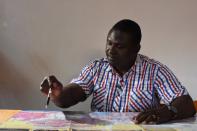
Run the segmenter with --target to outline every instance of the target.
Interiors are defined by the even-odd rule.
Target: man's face
[[[129,65],[135,61],[138,50],[135,44],[133,43],[131,35],[128,33],[123,32],[116,30],[114,30],[109,34],[107,38],[106,49],[106,55],[109,62],[112,66],[119,69],[119,68],[121,69],[125,67],[131,66],[133,65]]]

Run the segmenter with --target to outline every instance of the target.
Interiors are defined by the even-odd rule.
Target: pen
[[[51,88],[49,88],[49,91],[47,97],[47,102],[45,106],[46,110],[47,109],[50,101],[50,96],[52,92]]]

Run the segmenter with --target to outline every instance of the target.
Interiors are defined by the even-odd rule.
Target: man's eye
[[[112,43],[110,42],[106,43],[109,45],[112,45]]]
[[[119,49],[124,48],[123,46],[119,45],[117,45],[117,48],[121,48]]]

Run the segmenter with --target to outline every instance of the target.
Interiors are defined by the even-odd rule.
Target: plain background
[[[46,101],[46,96],[42,95],[39,90],[40,83],[44,77],[50,74],[56,75],[59,80],[65,84],[70,81],[73,77],[77,77],[81,69],[92,60],[105,56],[104,50],[105,48],[106,36],[110,28],[118,21],[125,18],[135,20],[141,27],[143,36],[141,44],[142,46],[140,53],[160,61],[168,66],[176,75],[183,84],[188,90],[193,99],[197,99],[197,93],[196,89],[197,81],[196,77],[197,71],[196,69],[197,65],[197,25],[197,12],[197,0],[0,0],[0,108],[19,109],[43,109]],[[88,111],[90,108],[90,103],[91,97],[86,101],[66,110],[79,110]],[[60,109],[51,104],[49,109]]]

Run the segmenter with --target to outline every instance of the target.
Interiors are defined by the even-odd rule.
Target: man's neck
[[[128,72],[135,63],[135,60],[132,60],[131,62],[125,65],[123,65],[118,67],[114,67],[114,68],[118,74],[122,77],[126,72]]]

